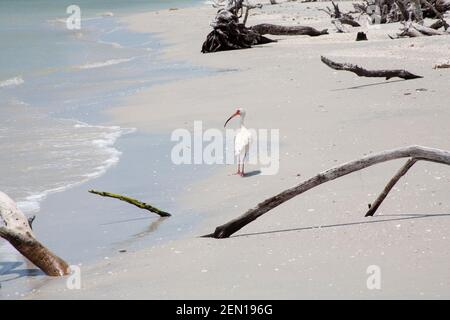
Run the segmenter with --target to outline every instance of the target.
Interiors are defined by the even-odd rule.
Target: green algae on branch
[[[162,217],[167,217],[171,216],[171,214],[167,212],[163,211],[144,202],[141,202],[135,199],[125,196],[117,194],[110,193],[108,192],[104,192],[93,190],[89,190],[90,193],[100,195],[100,196],[114,198],[129,203],[138,207],[152,212],[157,214]]]

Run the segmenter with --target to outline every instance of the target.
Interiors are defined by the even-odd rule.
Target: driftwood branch
[[[171,216],[171,214],[167,212],[161,210],[148,204],[129,197],[117,194],[110,193],[108,192],[104,192],[93,190],[89,190],[90,193],[106,197],[114,198],[131,204],[136,206],[142,209],[150,211],[157,214],[162,217],[167,217]]]
[[[324,183],[377,164],[384,162],[402,158],[410,158],[450,165],[450,152],[443,150],[419,146],[410,146],[386,151],[366,156],[362,158],[348,162],[323,172],[299,184],[265,200],[239,217],[223,225],[217,227],[215,232],[204,237],[227,238],[245,226],[271,210],[277,207],[287,201],[307,191]]]
[[[30,223],[24,214],[17,207],[14,201],[8,196],[2,192],[0,192],[0,217],[5,225],[0,227],[0,236],[6,240],[26,258],[39,268],[46,274],[50,276],[59,276],[68,275],[70,272],[69,265],[63,260],[54,254],[37,240],[32,231]]]
[[[326,9],[319,8],[318,10],[326,13],[332,18],[332,22],[334,25],[336,20],[340,22],[341,24],[345,24],[349,25],[353,27],[360,27],[360,25],[354,18],[350,13],[342,13],[340,9],[338,4],[337,4],[332,1],[333,9],[333,10],[327,6]],[[340,30],[338,26],[338,31]]]
[[[408,171],[418,160],[414,158],[412,158],[407,161],[395,175],[389,182],[383,190],[382,192],[374,202],[374,203],[369,205],[369,209],[364,217],[373,216],[381,204],[395,185]]]
[[[448,62],[439,63],[434,65],[433,69],[445,69],[450,68],[450,60],[446,61]]]
[[[335,70],[340,70],[349,71],[354,73],[361,77],[383,77],[387,80],[392,78],[397,77],[407,80],[412,79],[422,78],[423,77],[411,73],[405,70],[367,70],[357,65],[346,63],[338,63],[331,60],[323,56],[321,58],[322,62],[331,68]]]

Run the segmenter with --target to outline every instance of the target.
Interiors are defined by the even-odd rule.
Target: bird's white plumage
[[[241,125],[241,128],[237,130],[237,132],[235,138],[235,155],[244,157],[248,152],[249,148],[252,138],[250,131],[245,127]]]
[[[245,127],[244,122],[245,117],[246,113],[244,109],[238,108],[234,114],[226,121],[224,126],[225,128],[227,124],[233,117],[239,116],[240,120],[240,128],[236,132],[234,144],[235,150],[235,156],[237,157],[238,163],[237,161],[238,167],[237,174],[241,175],[242,177],[245,176],[244,169],[244,163],[249,153],[250,146],[252,139],[252,135],[250,131]]]

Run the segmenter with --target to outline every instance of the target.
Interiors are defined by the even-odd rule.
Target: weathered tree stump
[[[4,226],[0,226],[0,236],[6,240],[22,254],[26,258],[39,268],[46,274],[50,276],[61,276],[70,274],[70,269],[68,264],[63,260],[54,254],[37,240],[32,231],[30,222],[22,212],[17,207],[14,201],[4,193],[0,191],[0,216],[4,223]]]

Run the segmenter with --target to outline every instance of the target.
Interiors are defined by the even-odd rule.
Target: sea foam
[[[84,139],[74,139],[74,142],[69,145],[65,143],[53,143],[53,147],[57,150],[63,148],[68,148],[74,150],[73,156],[69,156],[62,161],[52,164],[62,167],[61,181],[60,181],[52,187],[30,194],[16,202],[18,207],[26,213],[34,213],[40,210],[40,203],[44,200],[51,194],[64,191],[102,175],[110,168],[116,165],[119,161],[122,153],[113,146],[121,136],[134,132],[134,128],[122,128],[118,126],[97,126],[77,121],[73,126],[74,130],[73,134],[76,138],[78,134]],[[83,161],[88,164],[83,173],[76,170],[77,174],[66,172],[64,167],[70,167],[71,160],[74,163]]]
[[[105,67],[119,64],[129,62],[135,59],[134,57],[130,58],[116,59],[105,60],[107,61],[95,62],[86,64],[79,66],[78,65],[78,69],[92,69]]]
[[[22,77],[21,76],[17,76],[17,77],[12,78],[2,81],[0,81],[0,88],[11,87],[18,86],[24,83],[24,81]]]

